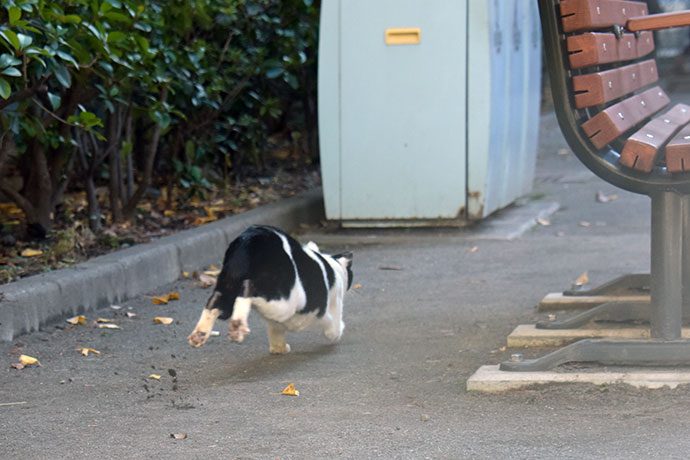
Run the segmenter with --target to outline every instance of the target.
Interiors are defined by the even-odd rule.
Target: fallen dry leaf
[[[570,152],[570,150],[562,148],[557,151],[557,154],[561,156],[564,155],[568,155]]]
[[[95,321],[98,323],[108,323],[112,322],[112,320],[104,318],[99,318]]]
[[[170,437],[176,439],[185,439],[187,438],[187,434],[170,434]]]
[[[356,284],[352,287],[355,289],[361,289],[362,287],[362,285],[360,284]]]
[[[551,222],[549,220],[541,218],[536,218],[536,221],[539,225],[544,226],[550,226],[551,224]]]
[[[199,276],[199,278],[200,284],[202,288],[205,288],[210,287],[216,284],[217,278],[204,274],[203,274]]]
[[[115,310],[119,310],[123,308],[122,307],[118,305],[112,305],[109,307]]]
[[[187,279],[188,277],[189,279],[190,275],[188,272],[184,271],[182,273],[183,278]]]
[[[295,383],[290,383],[282,392],[281,394],[284,395],[299,396],[299,391],[295,389],[294,384]]]
[[[24,364],[20,363],[11,363],[11,367],[12,367],[18,370],[22,370],[25,366]]]
[[[150,374],[148,378],[149,379],[160,380],[161,376],[157,374]]]
[[[478,251],[479,247],[477,246],[472,246],[474,247],[470,248],[469,252],[474,253]]]
[[[166,294],[165,296],[159,296],[153,297],[153,304],[156,305],[160,305],[167,304],[169,300],[169,298]]]
[[[20,355],[19,359],[20,363],[24,365],[25,366],[36,364],[40,366],[41,365],[38,359],[35,358],[27,355]]]
[[[588,274],[588,273],[586,270],[583,274],[574,281],[574,284],[580,286],[584,285],[588,283],[589,283]]]
[[[27,248],[22,251],[20,255],[23,257],[33,257],[38,256],[43,254],[43,252],[44,251]]]
[[[121,328],[117,325],[112,323],[99,323],[98,326],[98,328],[107,329],[119,329]]]
[[[101,352],[92,348],[84,347],[78,347],[76,350],[81,352],[82,356],[88,356],[90,352],[98,355],[102,353]]]
[[[221,270],[214,268],[208,270],[203,272],[205,275],[217,277],[220,274]]]
[[[174,319],[170,317],[156,317],[155,316],[154,321],[156,324],[161,324],[168,325],[173,323]]]
[[[167,294],[160,296],[153,297],[153,304],[156,305],[161,305],[166,304],[171,300],[179,300],[180,296],[178,292],[172,292]]]
[[[614,194],[610,195],[605,195],[603,192],[599,191],[596,194],[596,201],[603,203],[609,202],[617,199],[617,195]]]
[[[586,228],[591,226],[591,223],[587,221],[582,221],[578,223],[580,224],[579,225]]]
[[[70,324],[75,325],[79,324],[86,325],[86,320],[85,316],[81,315],[67,319],[66,321]]]
[[[130,312],[126,312],[126,316],[129,318],[133,318],[137,316],[136,313]]]
[[[382,270],[399,271],[404,270],[404,268],[399,266],[380,266],[379,269]]]

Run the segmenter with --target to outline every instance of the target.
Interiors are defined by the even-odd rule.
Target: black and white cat
[[[345,325],[342,320],[343,300],[346,291],[352,285],[352,253],[347,252],[332,256],[320,252],[318,246],[313,242],[303,245],[276,228],[267,226],[252,226],[246,230],[230,244],[225,254],[222,270],[218,278],[215,289],[208,301],[194,330],[188,337],[188,343],[196,348],[206,343],[216,319],[230,319],[229,332],[231,340],[241,342],[249,331],[247,320],[252,305],[267,322],[270,349],[270,353],[288,353],[290,348],[285,339],[285,331],[301,331],[317,326],[321,327],[325,336],[334,343],[340,339]]]

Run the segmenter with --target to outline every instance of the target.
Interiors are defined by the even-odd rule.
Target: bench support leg
[[[690,340],[681,339],[681,330],[683,314],[683,303],[690,301],[690,283],[683,281],[690,277],[690,264],[687,260],[685,247],[690,249],[690,196],[681,195],[671,191],[664,191],[652,195],[651,230],[651,275],[650,279],[651,303],[648,307],[651,339],[626,340],[588,339],[576,342],[537,359],[518,362],[507,361],[501,364],[500,369],[508,371],[543,371],[568,362],[609,362],[617,364],[650,364],[657,365],[690,364]],[[586,313],[586,322],[601,313],[605,316],[617,313],[617,309],[639,310],[630,312],[627,316],[642,315],[639,309],[647,304],[630,304],[595,307],[595,313]]]
[[[624,340],[602,339],[586,339],[571,344],[539,358],[517,362],[507,361],[500,364],[499,368],[504,371],[525,372],[545,371],[569,362],[601,362],[619,365],[690,365],[690,340],[682,340],[668,341],[653,339]]]
[[[649,322],[650,316],[650,304],[646,302],[608,302],[589,309],[576,315],[563,320],[551,321],[538,321],[535,326],[539,329],[572,329],[580,327],[594,320],[599,321],[625,322],[630,321],[640,321]]]
[[[644,294],[649,292],[650,278],[649,274],[636,273],[622,275],[612,280],[593,288],[585,289],[572,289],[563,291],[563,295],[576,297],[585,296],[611,296],[636,295]]]

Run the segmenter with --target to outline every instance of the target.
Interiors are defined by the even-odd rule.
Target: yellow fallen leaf
[[[36,364],[40,366],[40,364],[39,360],[33,357],[26,355],[20,355],[19,359],[20,363],[26,366],[27,365],[31,365]]]
[[[204,209],[207,214],[209,220],[217,220],[217,216],[215,214],[215,209],[211,207],[205,206]]]
[[[588,272],[586,271],[575,280],[574,284],[579,285],[584,285],[588,283],[589,283],[588,274]]]
[[[213,219],[209,217],[197,217],[192,223],[193,226],[199,226],[217,220],[215,217]]]
[[[210,270],[214,271],[219,270],[215,265],[211,265],[209,268],[209,270]]]
[[[18,209],[15,203],[0,203],[0,212],[11,212],[14,210]]]
[[[38,256],[43,254],[43,252],[44,251],[27,248],[22,251],[21,254],[22,257],[31,257]]]
[[[147,378],[151,379],[160,380],[161,376],[156,374],[152,374]]]
[[[177,292],[173,292],[160,296],[153,297],[153,304],[155,305],[159,305],[166,304],[171,300],[179,300],[180,296],[181,295]]]
[[[169,297],[166,295],[162,296],[159,296],[153,297],[153,304],[156,305],[160,305],[167,304],[169,300]]]
[[[155,316],[154,321],[156,324],[161,324],[168,325],[173,323],[174,319],[170,317],[156,317]]]
[[[103,318],[99,318],[95,321],[98,323],[108,323],[112,322],[112,320]]]
[[[66,321],[70,324],[75,325],[79,324],[86,325],[86,320],[85,316],[81,315],[67,319]]]
[[[98,326],[98,328],[109,329],[120,329],[120,327],[118,325],[110,323],[99,323]]]
[[[284,395],[299,396],[299,391],[295,389],[294,384],[295,383],[290,383],[282,392],[281,394]]]
[[[168,217],[176,215],[176,211],[168,209],[164,211],[164,216]]]
[[[184,271],[182,273],[183,278],[187,279],[188,277],[189,279],[190,275],[188,272]]]
[[[361,289],[362,287],[362,285],[360,284],[356,284],[352,287],[355,289]]]
[[[213,268],[215,269],[210,269],[206,271],[204,271],[204,274],[208,276],[212,276],[217,277],[220,273],[221,271],[218,269]]]
[[[88,356],[90,352],[98,355],[102,353],[101,352],[92,348],[84,347],[78,347],[76,350],[81,352],[82,356]]]

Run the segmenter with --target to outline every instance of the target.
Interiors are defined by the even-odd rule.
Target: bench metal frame
[[[537,359],[520,361],[505,361],[499,368],[508,371],[541,371],[569,362],[603,362],[617,364],[662,365],[690,364],[690,340],[681,338],[681,327],[684,314],[684,304],[690,301],[690,194],[690,174],[669,174],[664,167],[656,166],[649,175],[618,165],[619,152],[609,147],[599,151],[594,147],[581,129],[583,111],[575,108],[573,95],[570,89],[571,72],[568,67],[564,36],[557,8],[557,0],[539,0],[539,4],[547,62],[556,113],[563,135],[575,154],[590,170],[609,183],[632,192],[648,195],[651,199],[651,268],[649,280],[651,304],[631,304],[611,303],[600,305],[572,320],[551,325],[557,327],[571,327],[599,318],[621,321],[633,319],[649,319],[651,339],[623,340],[609,339],[581,340]],[[634,280],[623,277],[618,283],[624,285],[639,282],[640,278]]]

